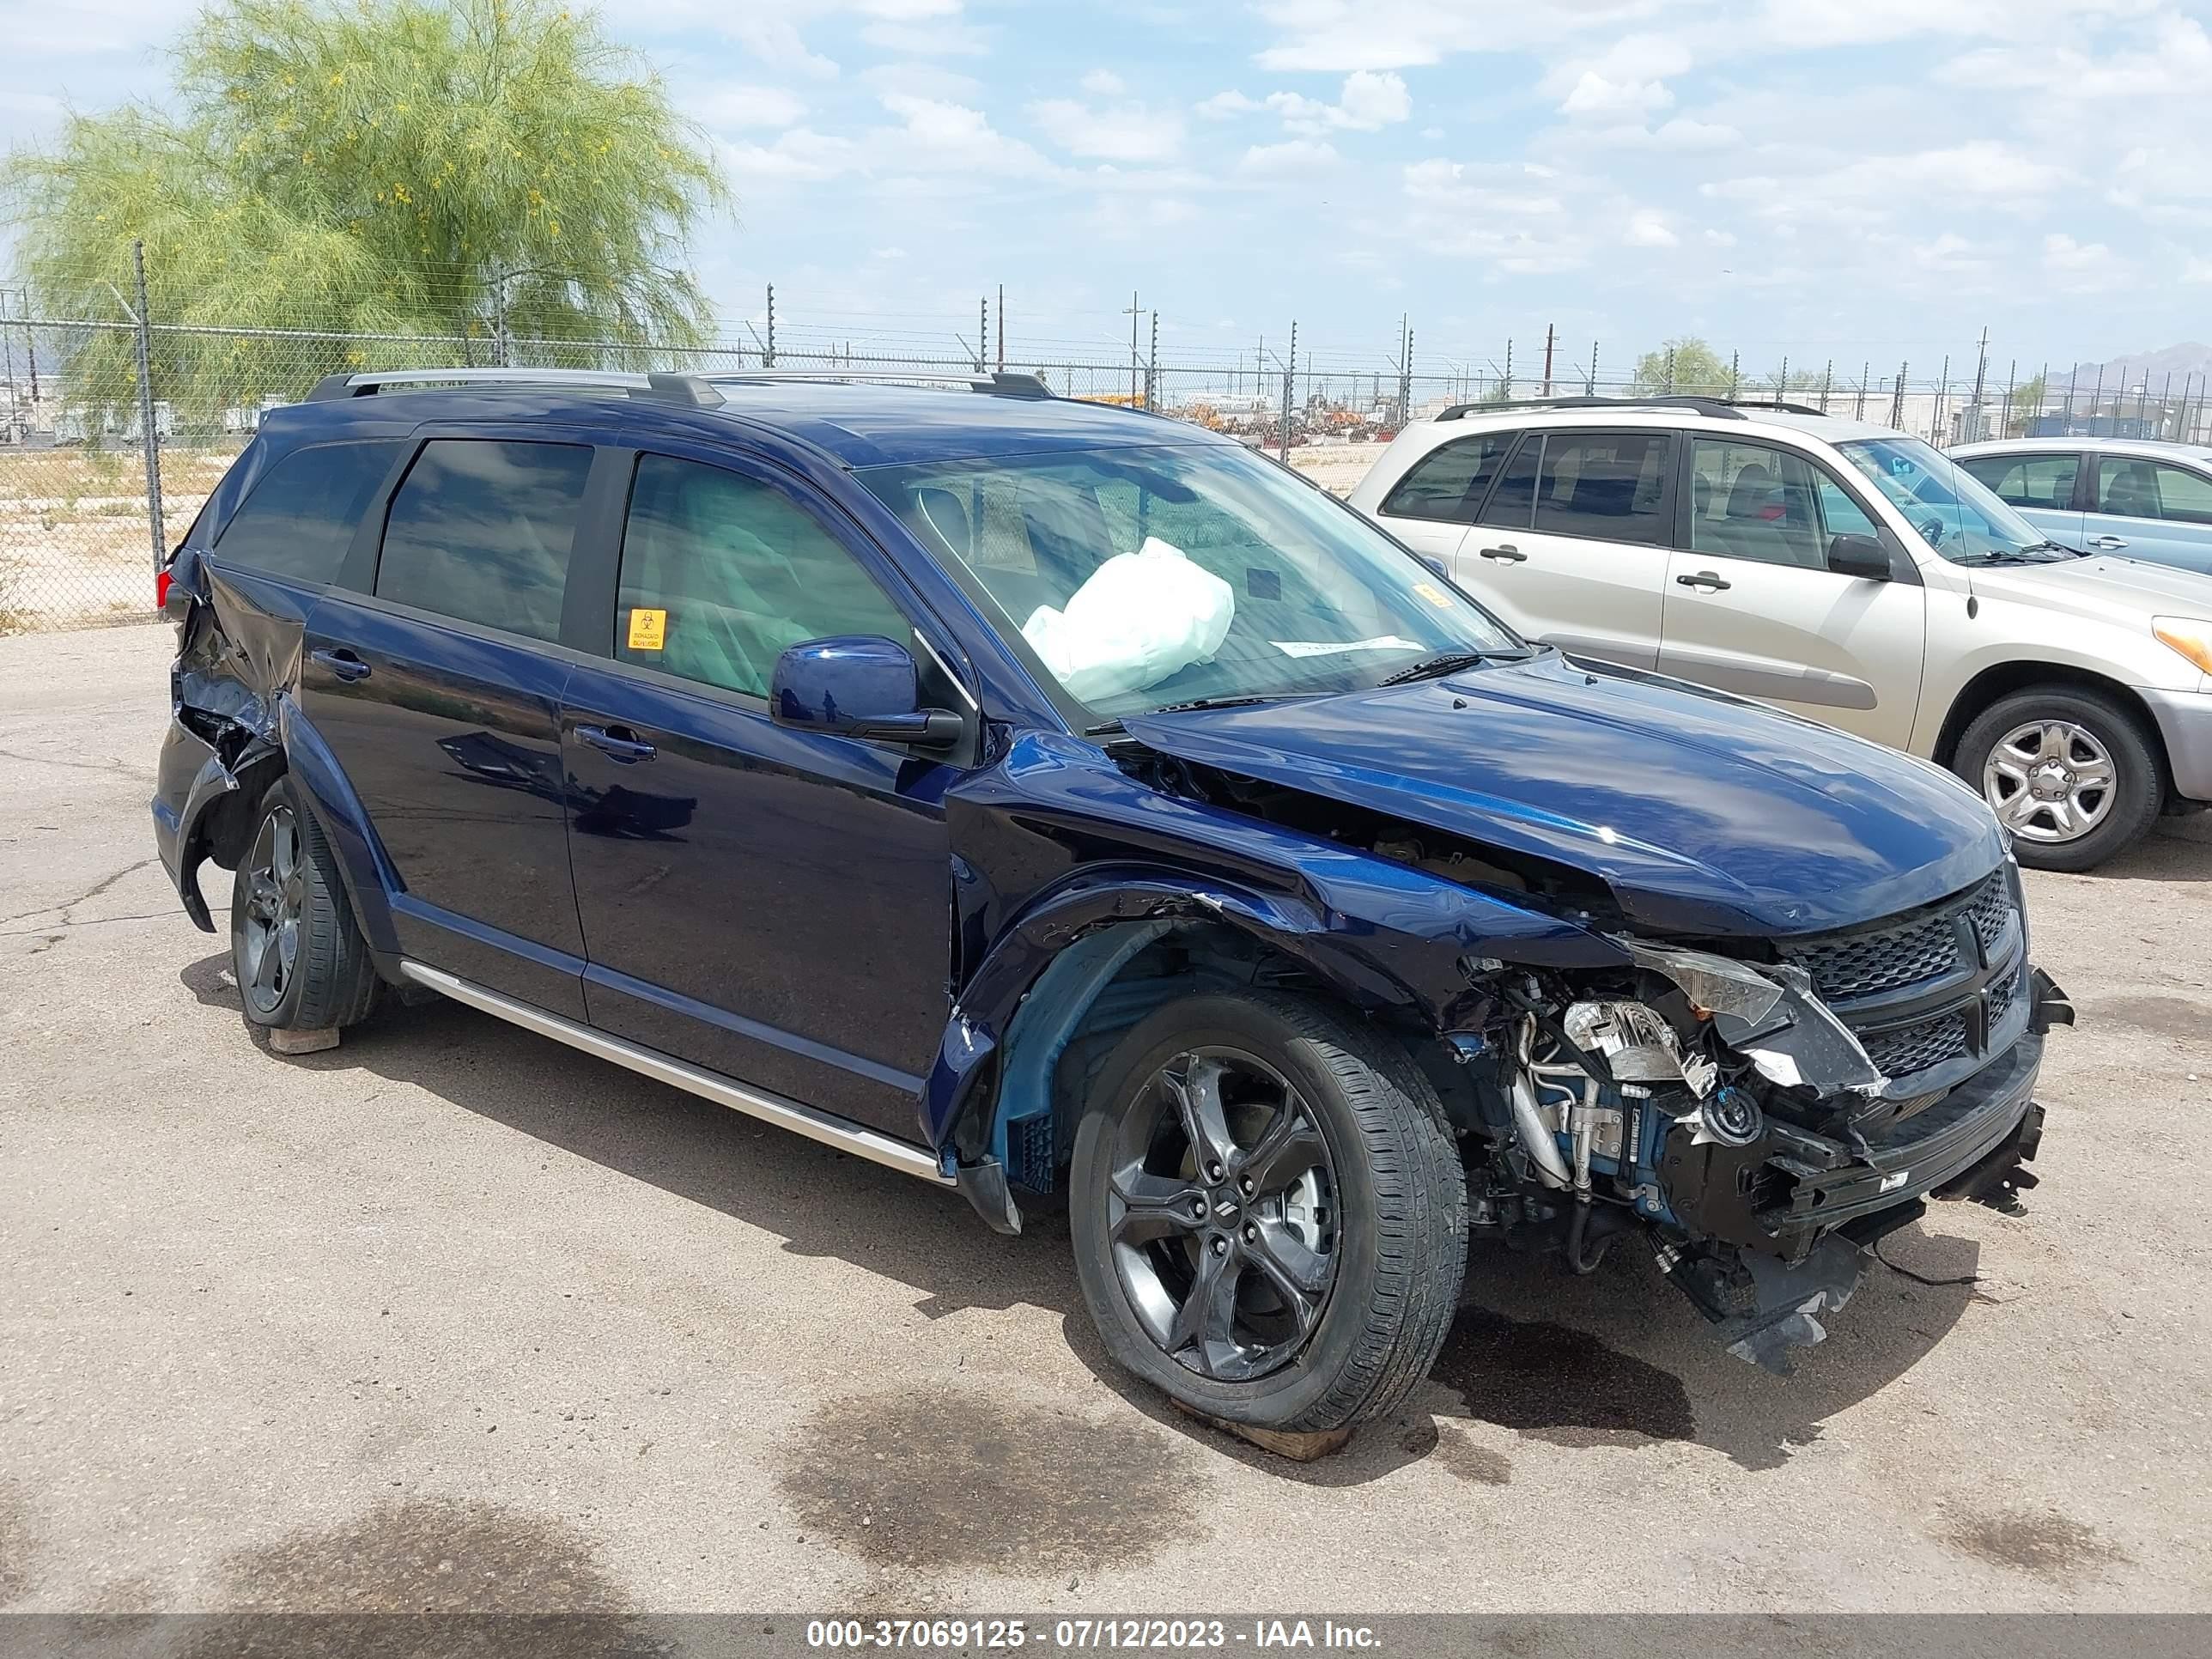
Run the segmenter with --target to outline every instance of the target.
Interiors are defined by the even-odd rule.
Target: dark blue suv
[[[1115,1357],[1196,1410],[1249,1428],[1328,1431],[1389,1410],[1428,1369],[1454,1314],[1471,1237],[1554,1250],[1577,1273],[1634,1234],[1739,1353],[1775,1365],[1852,1291],[1863,1249],[1940,1194],[2014,1202],[2043,1119],[2032,1097],[2046,1028],[2071,1012],[2030,960],[2017,869],[1987,807],[1939,769],[1739,700],[1531,646],[1352,510],[1236,443],[1169,420],[1054,398],[1024,375],[932,388],[764,374],[714,377],[449,370],[334,378],[266,421],[173,556],[164,585],[180,646],[154,815],[160,851],[195,922],[214,930],[197,874],[204,860],[235,871],[229,930],[247,1016],[303,1043],[332,1040],[387,988],[422,988],[965,1196],[994,1228],[1064,1202],[1088,1306]]]

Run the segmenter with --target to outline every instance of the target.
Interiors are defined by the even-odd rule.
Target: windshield
[[[1930,548],[1947,561],[1961,564],[2033,562],[2075,556],[2072,550],[2057,547],[1983,484],[1923,441],[1904,436],[1843,442],[1837,447],[1909,520]]]
[[[1451,654],[1515,653],[1527,647],[1508,629],[1365,521],[1292,473],[1239,447],[1207,444],[1074,452],[860,471],[857,476],[1004,621],[1004,631],[1074,701],[1103,720],[1194,702],[1315,695],[1361,689]]]

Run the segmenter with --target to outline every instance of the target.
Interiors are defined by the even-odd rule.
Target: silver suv
[[[1594,398],[1454,407],[1406,428],[1348,499],[1522,632],[1577,653],[1744,695],[1938,762],[1980,790],[2011,832],[2023,862],[2065,871],[2094,868],[2141,837],[2159,814],[2212,805],[2212,577],[2061,546],[1924,441],[1801,407],[1676,398],[1641,402]]]

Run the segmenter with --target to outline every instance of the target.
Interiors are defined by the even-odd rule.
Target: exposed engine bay
[[[1661,1268],[1713,1323],[1731,1352],[1782,1373],[1789,1350],[1823,1340],[1822,1316],[1841,1309],[1856,1286],[1863,1249],[1923,1212],[1923,1195],[1967,1197],[2008,1208],[2036,1178],[2021,1165],[2034,1153],[2042,1111],[2027,1100],[2045,1028],[2072,1018],[2056,987],[2037,975],[2039,1006],[2030,1032],[1983,1073],[1899,1115],[1881,1109],[1891,1085],[1850,1029],[1814,994],[1804,969],[1622,940],[1638,965],[1632,984],[1578,991],[1550,975],[1500,972],[1498,1018],[1480,1036],[1455,1038],[1479,1106],[1468,1167],[1473,1230],[1522,1248],[1556,1248],[1576,1273],[1595,1272],[1613,1244],[1632,1231],[1648,1236]]]

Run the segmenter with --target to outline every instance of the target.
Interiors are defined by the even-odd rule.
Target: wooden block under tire
[[[1350,1425],[1330,1431],[1306,1432],[1279,1431],[1233,1422],[1208,1414],[1179,1401],[1170,1401],[1185,1414],[1273,1454],[1300,1462],[1311,1462],[1340,1451],[1351,1440],[1356,1430]]]
[[[270,1028],[268,1034],[272,1052],[286,1055],[301,1055],[324,1051],[338,1046],[341,1036],[336,1027],[311,1030],[294,1030]]]

